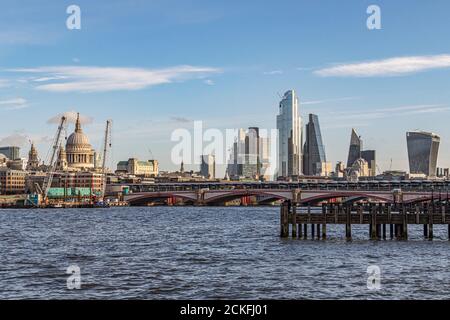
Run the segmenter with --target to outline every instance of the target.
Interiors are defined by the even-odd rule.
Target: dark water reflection
[[[279,238],[279,208],[224,208],[155,207],[149,208],[82,209],[37,211],[0,210],[0,298],[19,298],[67,299],[76,298],[113,299],[126,298],[159,299],[263,299],[358,299],[393,299],[408,298],[439,299],[450,298],[450,244],[446,237],[446,227],[435,226],[435,242],[423,241],[421,227],[409,228],[410,241],[368,241],[368,227],[353,227],[354,240],[349,243],[344,240],[344,230],[339,227],[329,226],[327,241],[283,240]],[[368,265],[378,265],[382,272],[382,290],[369,291],[366,285],[367,277],[366,270]],[[81,290],[68,290],[66,286],[66,268],[71,265],[78,265],[81,270]]]

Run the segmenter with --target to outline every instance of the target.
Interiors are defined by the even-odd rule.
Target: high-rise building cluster
[[[357,180],[363,177],[374,177],[380,174],[375,150],[367,150],[363,148],[363,141],[354,128],[352,129],[346,166],[343,162],[338,162],[333,172],[331,163],[327,159],[319,123],[318,115],[310,114],[303,135],[302,119],[299,108],[300,108],[299,98],[294,90],[289,90],[283,96],[279,105],[279,113],[277,117],[278,141],[278,179],[294,179],[299,176],[307,177],[312,176],[318,177],[323,176],[338,178],[345,178],[349,180]],[[448,177],[449,170],[445,168],[437,168],[437,162],[440,137],[436,134],[425,132],[407,132],[407,144],[410,172],[407,176],[411,178]]]
[[[272,176],[269,171],[270,161],[270,139],[262,135],[258,127],[250,127],[247,131],[242,128],[238,130],[237,136],[231,148],[230,157],[228,161],[228,165],[226,171],[226,177],[232,179],[246,179],[267,180],[271,180]]]

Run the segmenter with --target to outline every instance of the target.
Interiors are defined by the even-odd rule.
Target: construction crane
[[[65,116],[62,116],[55,136],[53,142],[52,151],[47,174],[44,180],[44,183],[42,189],[43,193],[42,194],[44,201],[47,201],[48,193],[51,187],[54,173],[55,173],[57,152],[60,145],[61,136],[65,125],[67,120]]]
[[[101,166],[103,179],[102,185],[102,189],[101,198],[103,202],[104,200],[105,195],[106,191],[106,181],[107,183],[106,174],[106,167],[107,155],[108,151],[111,147],[111,130],[112,120],[107,120],[106,125],[104,140],[103,148],[102,163],[102,168]]]

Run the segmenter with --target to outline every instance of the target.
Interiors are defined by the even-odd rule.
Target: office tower
[[[361,151],[361,158],[362,158],[367,161],[369,169],[369,176],[376,176],[376,151],[374,150],[363,150],[365,151]]]
[[[361,158],[362,142],[361,138],[358,135],[355,130],[356,129],[352,129],[350,144],[348,156],[347,166],[348,168],[352,167],[352,166],[357,159]]]
[[[237,138],[233,144],[230,157],[228,162],[227,171],[228,175],[232,178],[248,178],[250,179],[259,178],[265,174],[265,169],[269,167],[270,155],[269,139],[265,137],[261,137],[260,134],[259,128],[255,127],[250,127],[247,132],[243,129],[239,129]]]
[[[208,179],[215,179],[215,156],[213,155],[202,155],[201,158],[200,174],[204,177]]]
[[[277,117],[277,126],[279,138],[278,145],[278,176],[285,177],[296,176],[301,175],[302,171],[302,120],[300,116],[298,98],[294,90],[289,90],[284,95],[279,105],[279,114]]]
[[[436,134],[425,132],[407,132],[407,145],[409,162],[410,172],[412,174],[421,174],[432,177],[436,176],[438,152],[440,141],[440,137]]]
[[[7,146],[5,147],[0,147],[0,154],[1,154],[5,155],[8,159],[12,160],[16,160],[20,159],[20,147],[14,146]]]
[[[304,147],[303,152],[303,175],[315,176],[326,175],[324,171],[332,171],[327,167],[326,160],[325,149],[323,144],[318,117],[318,116],[313,114],[309,114],[309,121],[306,127],[306,134]]]

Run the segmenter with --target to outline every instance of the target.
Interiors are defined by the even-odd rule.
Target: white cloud
[[[388,108],[384,108],[372,109],[372,111],[360,112],[351,111],[337,112],[330,112],[330,119],[334,122],[338,120],[342,121],[345,120],[372,120],[386,118],[390,118],[396,116],[406,117],[412,115],[416,114],[429,113],[438,113],[450,111],[450,107],[445,105],[435,104],[429,104],[427,105],[417,105],[401,106]]]
[[[215,84],[215,82],[214,81],[210,79],[207,79],[203,82],[206,84],[210,86],[216,85]]]
[[[366,62],[343,64],[339,64],[335,66],[314,71],[314,74],[324,77],[368,77],[391,76],[398,76],[435,69],[446,68],[450,68],[450,55],[444,54],[445,55],[421,56],[397,57],[381,60],[377,60]]]
[[[7,87],[9,86],[9,81],[4,79],[0,79],[0,88]]]
[[[359,97],[345,97],[341,98],[328,99],[318,100],[311,100],[309,101],[301,102],[301,105],[305,106],[306,105],[315,105],[327,103],[334,102],[344,101],[355,100],[359,99]]]
[[[157,85],[183,81],[195,78],[203,78],[207,75],[221,72],[220,69],[209,67],[200,67],[185,65],[168,68],[160,69],[128,68],[112,67],[98,67],[66,66],[44,67],[8,70],[14,72],[41,75],[35,80],[40,83],[36,85],[36,89],[40,90],[56,92],[99,92],[123,90],[137,90],[146,88]]]
[[[62,116],[66,116],[67,122],[71,123],[75,123],[77,118],[77,111],[73,111],[69,111],[62,113],[56,115],[47,120],[47,123],[52,124],[59,124],[61,120]],[[88,116],[82,115],[80,113],[80,120],[81,124],[90,124],[93,122],[93,118]]]
[[[271,71],[263,72],[264,75],[278,75],[283,74],[283,71],[281,70],[275,70]]]
[[[19,98],[10,99],[4,100],[0,100],[0,107],[5,110],[15,110],[22,109],[28,107],[27,102],[27,100],[19,97]]]

